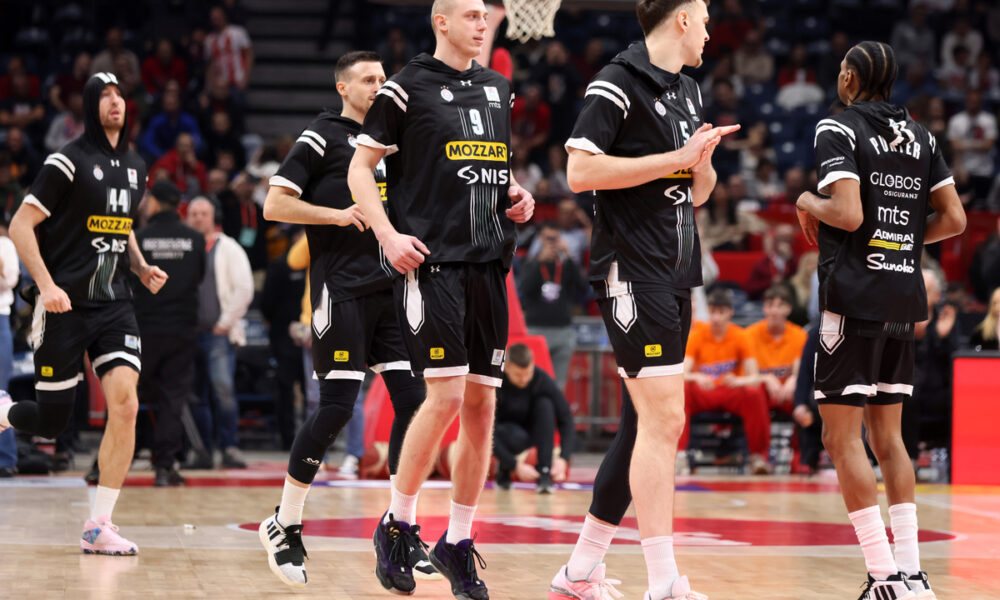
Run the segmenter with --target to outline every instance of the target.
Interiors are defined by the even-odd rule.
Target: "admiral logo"
[[[888,262],[885,254],[879,253],[867,255],[867,266],[870,270],[877,271],[890,271],[911,274],[915,272],[914,259],[903,259],[902,263]]]
[[[440,360],[444,358],[444,349],[441,347],[431,347],[429,353],[431,360]]]
[[[507,185],[509,182],[509,170],[505,168],[501,168],[485,167],[477,169],[471,166],[466,166],[459,170],[457,175],[469,185],[473,185],[479,183],[483,184],[502,185]]]
[[[898,251],[911,251],[914,246],[914,234],[910,233],[897,233],[877,229],[869,241],[868,246]]]
[[[651,345],[646,345],[644,349],[646,357],[658,357],[662,356],[662,348],[660,344],[649,344]]]
[[[127,235],[131,233],[132,229],[132,219],[125,217],[112,217],[96,215],[90,215],[87,220],[87,227],[88,231],[98,233]]]
[[[508,158],[508,152],[507,147],[504,143],[494,142],[464,141],[454,141],[448,143],[446,147],[446,155],[449,160],[479,160],[501,162],[507,162]]]
[[[41,366],[40,372],[43,377],[52,377],[54,373],[54,370],[52,366]]]
[[[347,362],[349,359],[349,351],[340,350],[334,352],[334,358],[335,362]]]

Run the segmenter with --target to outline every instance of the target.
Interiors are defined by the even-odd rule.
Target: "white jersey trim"
[[[913,386],[908,384],[891,384],[880,382],[877,385],[877,391],[881,393],[894,394],[902,394],[912,396],[913,390]]]
[[[430,378],[437,378],[461,376],[469,374],[469,364],[464,365],[449,367],[427,368],[423,370],[423,376],[425,379]]]
[[[33,194],[29,194],[25,196],[22,202],[24,204],[29,204],[36,207],[44,213],[47,217],[51,217],[51,213],[49,209],[44,206]]]
[[[99,356],[92,361],[92,365],[94,369],[106,363],[116,359],[122,359],[128,362],[138,369],[141,369],[141,361],[135,356],[123,351],[118,351]]]
[[[327,145],[326,140],[319,134],[311,130],[305,129],[307,130],[303,130],[300,136],[307,136],[317,142],[321,146],[325,149]]]
[[[377,374],[385,371],[400,370],[404,370],[408,371],[411,370],[410,361],[392,361],[385,363],[379,363],[369,367],[371,371]]]
[[[666,376],[673,376],[683,374],[684,366],[682,362],[674,365],[665,365],[642,367],[638,372],[634,378],[644,378]],[[624,369],[620,367],[618,370],[621,377],[626,378],[630,378]]]
[[[389,88],[395,92],[404,102],[408,102],[408,93],[397,83],[388,79],[383,85],[382,89]]]
[[[330,370],[323,379],[328,380],[334,380],[345,379],[363,381],[365,377],[365,373],[362,371],[334,370]]]
[[[852,179],[858,181],[860,184],[860,179],[858,175],[849,171],[832,171],[818,184],[817,188],[820,194],[828,194],[828,189],[830,185],[836,181],[843,179]]]
[[[631,108],[629,98],[621,88],[609,82],[603,81],[593,81],[586,89],[587,92],[593,91],[596,88],[604,88],[609,90],[621,99],[624,103],[625,107]]]
[[[565,144],[565,148],[570,149],[577,149],[589,152],[593,154],[605,154],[605,152],[598,147],[594,142],[585,137],[580,137],[578,138],[570,138]]]
[[[283,176],[274,175],[269,180],[269,185],[285,187],[296,191],[301,197],[303,190],[296,184]]]
[[[403,112],[407,112],[407,106],[405,102],[398,96],[396,91],[392,89],[387,88],[383,88],[377,91],[376,95],[383,95],[393,100],[394,102]]]
[[[82,373],[72,378],[60,381],[48,382],[36,382],[34,388],[39,391],[60,391],[75,388],[79,381],[83,380],[83,375]]]
[[[627,118],[628,114],[628,110],[622,98],[610,92],[600,88],[595,88],[586,90],[585,96],[600,96],[609,100],[623,110],[624,118]]]
[[[312,138],[305,135],[301,135],[297,138],[296,142],[304,143],[310,146],[321,157],[325,157],[325,150],[315,142]]]
[[[71,183],[74,181],[75,169],[70,161],[61,154],[55,153],[46,158],[43,164],[54,166],[64,173]]]
[[[502,387],[503,379],[483,375],[473,374],[468,374],[466,377],[468,381],[497,388]],[[426,370],[425,375],[426,377]]]
[[[953,176],[949,176],[931,187],[929,192],[933,192],[945,186],[950,185],[954,185],[955,183]]]
[[[376,149],[385,150],[387,156],[399,151],[398,145],[394,144],[390,146],[382,144],[367,134],[361,134],[356,138],[357,144]]]

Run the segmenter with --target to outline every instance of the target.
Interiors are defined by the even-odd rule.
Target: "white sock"
[[[5,427],[11,427],[8,416],[10,410],[14,403],[5,404],[0,407],[0,426]]]
[[[640,540],[648,572],[648,587],[651,599],[669,597],[673,581],[678,577],[679,573],[674,557],[672,536],[660,536]]]
[[[892,553],[885,530],[885,525],[880,512],[879,506],[875,505],[850,513],[849,517],[853,525],[864,555],[867,568],[870,574],[877,579],[884,579],[898,571]]]
[[[908,575],[915,575],[920,571],[918,535],[917,509],[915,503],[901,503],[889,507],[890,522],[894,540],[894,551],[897,568]]]
[[[458,504],[451,500],[450,516],[446,539],[446,543],[455,544],[463,540],[471,538],[471,532],[474,515],[477,507]]]
[[[293,484],[286,479],[283,490],[282,497],[277,516],[277,520],[281,526],[285,527],[302,523],[302,516],[306,497],[311,487],[304,488]]]
[[[92,507],[91,520],[97,522],[101,517],[105,517],[110,521],[113,510],[121,490],[97,485],[94,503]]]
[[[567,575],[571,580],[578,581],[587,578],[595,567],[602,562],[616,532],[618,527],[598,523],[588,515],[585,519],[582,530],[567,565]]]
[[[415,523],[418,494],[410,495],[404,494],[397,489],[394,484],[391,487],[391,501],[389,509],[384,518],[383,522],[388,522],[390,514],[395,520],[404,522],[411,525]]]

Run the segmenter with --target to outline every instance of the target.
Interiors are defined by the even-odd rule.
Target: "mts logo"
[[[877,216],[879,222],[884,222],[896,225],[908,225],[909,219],[910,211],[906,210],[902,210],[895,206],[891,208],[887,207],[879,206]]]

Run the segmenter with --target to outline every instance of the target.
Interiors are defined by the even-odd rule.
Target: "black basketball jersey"
[[[36,229],[42,258],[55,283],[67,293],[73,306],[96,306],[119,300],[132,299],[128,278],[130,263],[127,247],[138,205],[143,196],[146,183],[146,168],[143,159],[132,150],[116,155],[91,143],[86,136],[81,136],[46,158],[24,201],[42,210],[48,216]]]
[[[855,319],[875,323],[858,323],[855,328],[909,335],[913,329],[908,324],[927,319],[927,303],[920,263],[931,192],[954,181],[934,137],[922,126],[912,120],[904,108],[883,102],[857,102],[838,115],[820,121],[816,127],[815,142],[820,194],[826,194],[834,181],[847,178],[859,181],[864,215],[863,223],[856,231],[850,232],[822,224],[819,231],[819,308]]]
[[[290,188],[298,192],[303,200],[315,205],[338,209],[347,209],[355,203],[347,183],[347,175],[362,125],[327,108],[303,130],[281,166],[269,183]],[[333,303],[391,287],[392,268],[384,259],[381,248],[371,230],[360,231],[354,226],[343,227],[332,225],[305,225],[310,253],[310,288],[314,307],[325,293]],[[386,173],[384,161],[380,163],[374,174],[384,201],[386,196]]]
[[[702,284],[700,245],[694,218],[691,172],[686,169],[632,188],[596,191],[595,213],[589,271],[590,282],[606,281],[607,285],[595,285],[598,296],[617,295],[616,290],[665,289],[684,295],[691,288]],[[586,90],[583,107],[565,147],[623,157],[639,157],[680,149],[703,122],[701,93],[696,82],[686,75],[667,72],[651,64],[645,42],[637,42],[621,53],[597,74]],[[623,287],[615,282],[631,284]]]
[[[486,262],[500,259],[509,268],[516,243],[513,223],[504,215],[508,207],[510,118],[513,95],[509,81],[500,74],[474,63],[470,69],[460,72],[427,54],[420,54],[383,85],[367,115],[358,142],[364,145],[387,150],[388,204],[390,219],[399,232],[417,237],[429,247],[428,263],[459,262]]]

